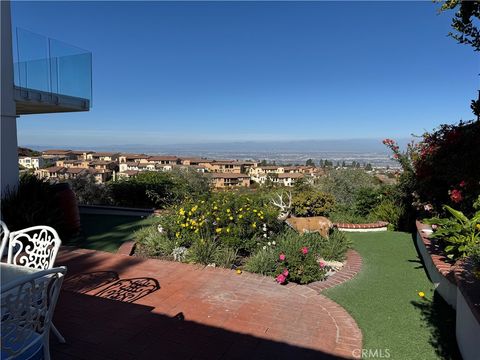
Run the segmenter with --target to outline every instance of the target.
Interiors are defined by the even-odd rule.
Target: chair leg
[[[52,322],[51,326],[51,330],[57,338],[60,343],[66,343],[66,341],[65,339],[58,330]]]
[[[43,356],[44,354],[43,360],[49,360],[51,359],[50,355],[49,340],[49,334],[45,334],[43,345]]]

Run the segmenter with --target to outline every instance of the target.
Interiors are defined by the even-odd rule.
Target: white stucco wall
[[[10,9],[10,1],[1,1],[1,98],[1,120],[0,133],[1,147],[0,166],[1,170],[0,175],[0,183],[2,196],[7,189],[16,187],[18,183],[19,173],[17,149],[17,136],[16,109],[14,97],[13,60],[12,53],[12,39]]]

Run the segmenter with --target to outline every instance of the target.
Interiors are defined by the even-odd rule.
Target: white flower
[[[273,240],[272,245],[276,245],[276,242],[274,241]]]
[[[271,246],[271,242],[266,243],[269,245],[267,246]]]
[[[263,250],[266,250],[267,247],[265,246],[263,246]]]
[[[267,238],[267,234],[263,234],[264,237]]]
[[[163,227],[160,225],[158,225],[157,229],[159,233],[163,233]]]

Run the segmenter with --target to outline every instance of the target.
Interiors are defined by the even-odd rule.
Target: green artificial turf
[[[428,278],[416,250],[411,234],[395,232],[383,232],[379,233],[349,233],[355,248],[361,255],[363,260],[362,270],[354,279],[324,292],[324,294],[341,305],[354,317],[363,333],[364,349],[379,352],[387,349],[391,359],[407,360],[414,359],[422,360],[433,359],[459,359],[458,351],[455,341],[455,313],[434,290],[433,285]],[[422,300],[417,293],[422,290],[426,295]]]
[[[144,218],[133,216],[105,215],[94,215],[86,214],[81,216],[81,233],[73,238],[64,241],[64,245],[72,245],[82,248],[115,252],[124,241],[133,240],[133,233],[140,228],[153,222],[153,218]]]

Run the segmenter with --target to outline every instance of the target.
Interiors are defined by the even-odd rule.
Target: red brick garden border
[[[319,293],[326,289],[336,286],[351,279],[356,276],[356,274],[360,272],[362,265],[362,259],[358,252],[354,250],[350,249],[347,253],[347,258],[345,264],[341,270],[328,277],[326,280],[314,282],[307,285],[310,288],[318,292]]]
[[[450,261],[446,256],[442,249],[421,230],[430,229],[430,226],[422,224],[421,222],[417,221],[416,224],[418,233],[420,234],[421,239],[435,266],[440,274],[441,274],[452,283],[454,284],[456,283],[454,273],[455,264]]]
[[[389,223],[387,222],[381,221],[377,221],[379,222],[371,223],[360,224],[344,223],[334,223],[333,225],[339,229],[339,230],[343,229],[347,229],[354,230],[352,229],[364,230],[375,229],[379,229],[387,227]]]
[[[347,251],[347,258],[343,268],[323,281],[318,281],[305,285],[319,293],[326,289],[336,286],[353,278],[356,274],[360,272],[362,265],[362,259],[358,252],[351,249]],[[119,254],[129,256],[133,255],[135,247],[135,241],[125,241],[116,252]],[[296,283],[290,283],[286,286],[296,286]],[[260,276],[256,274],[251,274],[255,276]]]

